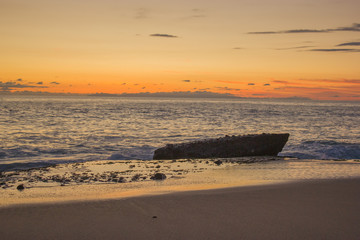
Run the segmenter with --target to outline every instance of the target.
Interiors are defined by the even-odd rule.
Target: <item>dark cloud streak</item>
[[[14,82],[0,82],[0,87],[1,91],[7,91],[19,89],[26,88],[47,88],[47,86],[37,86],[25,84],[22,84]]]
[[[342,31],[352,31],[356,32],[360,31],[360,24],[356,23],[355,23],[351,26],[347,27],[343,27],[324,29],[295,29],[276,31],[268,31],[252,32],[248,32],[248,34],[287,34],[306,33],[326,33]]]
[[[301,49],[313,47],[315,46],[297,46],[299,47],[294,47],[282,48],[278,48],[275,50],[288,50]]]
[[[178,38],[178,36],[167,34],[160,34],[156,33],[158,34],[150,34],[151,37],[158,37],[173,38]]]
[[[336,45],[337,46],[360,46],[360,42],[346,42],[348,43],[344,43]]]
[[[241,89],[236,88],[222,87],[215,87],[216,89],[226,91],[240,91]]]
[[[307,51],[327,52],[360,52],[360,50],[358,49],[342,49],[331,48],[327,49],[312,49]]]

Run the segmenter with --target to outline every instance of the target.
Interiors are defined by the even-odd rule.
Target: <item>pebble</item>
[[[216,160],[218,161],[214,161],[215,164],[219,166],[220,165],[223,163],[221,160]]]
[[[17,186],[17,190],[21,191],[25,189],[24,185],[22,184],[21,184]]]
[[[166,175],[162,173],[157,173],[150,178],[153,180],[162,180],[166,179]]]

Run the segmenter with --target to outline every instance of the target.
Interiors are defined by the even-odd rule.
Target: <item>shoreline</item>
[[[180,192],[239,187],[278,184],[308,180],[346,178],[360,177],[360,163],[345,161],[301,160],[263,157],[252,159],[253,158],[232,159],[224,160],[220,163],[216,159],[210,160],[148,161],[107,161],[57,165],[57,166],[14,172],[9,172],[2,176],[0,192],[0,208],[11,206],[31,204],[53,203],[121,199],[136,197],[157,195]],[[162,173],[167,177],[163,180],[157,180],[151,179],[155,173]]]
[[[207,189],[232,186],[238,185],[238,183],[231,183],[230,179],[222,182],[216,181],[223,177],[218,172],[215,180],[211,178],[212,171],[222,170],[233,166],[237,166],[246,163],[265,162],[284,159],[279,157],[245,157],[247,158],[223,159],[198,159],[162,160],[143,161],[139,160],[130,161],[126,160],[116,161],[111,160],[103,161],[94,161],[78,163],[62,164],[46,167],[15,171],[3,172],[0,176],[0,192],[3,196],[0,200],[0,207],[8,205],[18,204],[80,200],[91,200],[113,198],[121,198],[135,196],[154,194],[161,192],[174,192],[178,191]],[[152,179],[156,173],[164,174],[165,180],[156,180]],[[239,185],[247,185],[248,181]]]
[[[130,198],[43,204],[22,205],[0,208],[0,235],[6,239],[350,239],[358,239],[360,232],[358,225],[360,218],[360,194],[358,190],[360,186],[360,177],[355,178],[307,180],[277,184],[179,192],[168,194],[132,197]]]

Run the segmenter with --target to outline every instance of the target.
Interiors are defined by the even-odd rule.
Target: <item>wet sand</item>
[[[210,189],[250,185],[269,184],[284,180],[274,179],[263,179],[255,174],[253,170],[247,171],[247,165],[275,162],[284,163],[284,159],[280,157],[245,157],[230,159],[196,159],[143,161],[139,160],[127,161],[95,161],[79,163],[62,164],[46,167],[23,170],[0,172],[0,207],[18,204],[25,204],[93,200],[121,198],[168,193],[176,191],[184,191]],[[161,179],[156,180],[155,175],[160,173]],[[240,174],[242,168],[248,174]],[[354,163],[359,169],[360,174],[360,164]],[[257,177],[248,178],[249,174]],[[236,170],[236,166],[241,168]]]
[[[161,195],[137,197],[114,200],[104,200],[80,202],[27,205],[12,206],[0,208],[0,233],[1,239],[348,239],[359,239],[360,233],[359,225],[360,221],[360,178],[317,180],[306,180],[297,182],[259,186],[242,187],[199,191],[183,192]]]

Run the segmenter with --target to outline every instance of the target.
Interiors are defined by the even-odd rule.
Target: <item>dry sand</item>
[[[302,239],[337,239],[356,240],[360,238],[360,178],[351,179],[323,180],[270,185],[175,193],[171,194],[130,198],[124,199],[52,204],[22,205],[0,208],[0,239],[7,239],[147,239]]]

